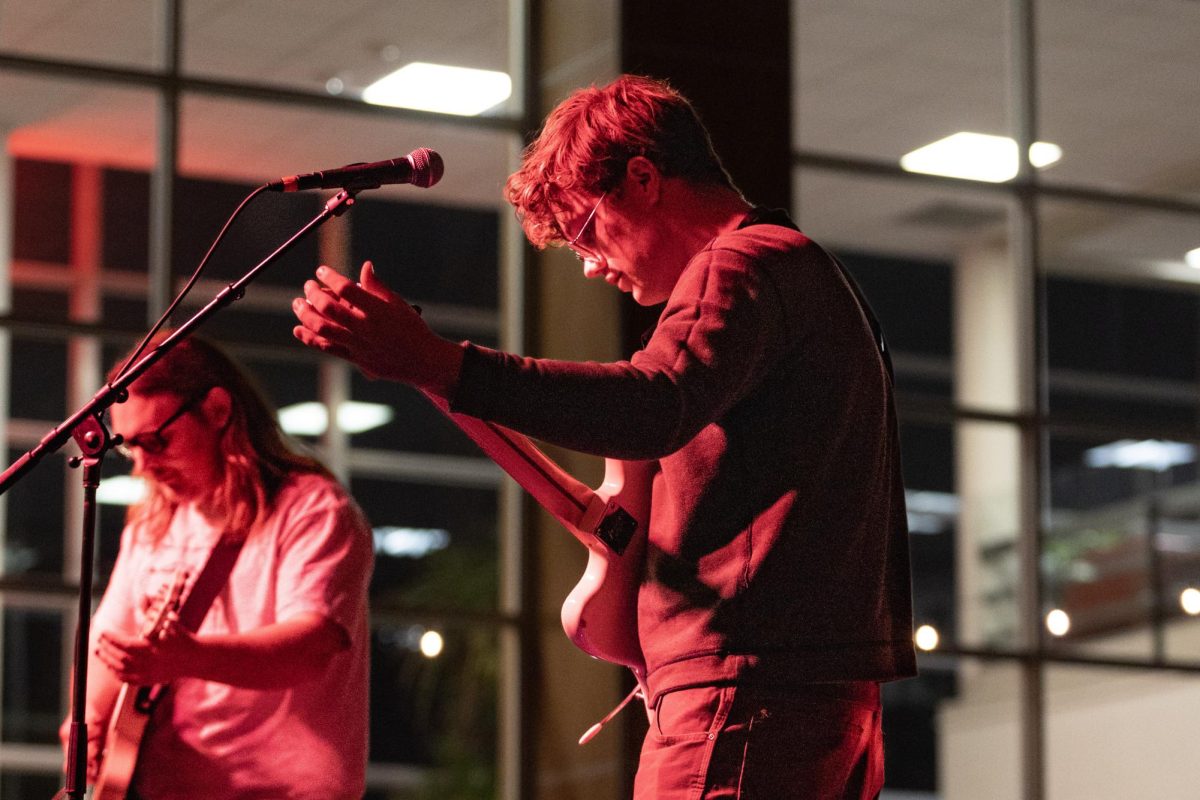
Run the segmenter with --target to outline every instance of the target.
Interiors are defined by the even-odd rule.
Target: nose
[[[588,258],[583,261],[583,273],[585,277],[590,279],[604,277],[607,270],[603,261],[597,258]]]
[[[133,471],[139,473],[143,471],[146,465],[146,455],[142,448],[134,446],[129,448],[130,456],[133,466]]]

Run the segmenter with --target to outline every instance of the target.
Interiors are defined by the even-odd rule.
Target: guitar
[[[646,668],[636,625],[637,595],[643,572],[650,503],[650,487],[658,462],[606,459],[604,480],[596,491],[566,473],[521,434],[501,426],[450,410],[445,400],[425,392],[426,398],[453,422],[588,549],[588,562],[583,576],[564,601],[560,616],[565,633],[577,647],[596,658],[631,669],[639,685],[625,702],[640,690],[644,698]]]
[[[165,684],[146,687],[124,683],[120,689],[106,735],[98,778],[92,790],[91,800],[124,800],[131,783],[142,737],[152,712],[167,689]],[[180,570],[160,599],[161,606],[148,622],[141,634],[143,638],[150,639],[161,632],[171,612],[178,611],[189,573]]]

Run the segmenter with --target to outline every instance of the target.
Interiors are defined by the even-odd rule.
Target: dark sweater
[[[638,622],[652,696],[683,685],[739,680],[774,684],[856,680],[886,681],[915,674],[906,519],[891,381],[866,317],[837,262],[803,234],[781,225],[758,223],[718,237],[688,262],[646,347],[626,363],[582,363],[522,358],[468,344],[453,409],[490,420],[559,446],[612,458],[660,460],[653,492],[646,575],[639,594]]]

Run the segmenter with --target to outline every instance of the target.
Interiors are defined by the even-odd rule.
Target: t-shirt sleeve
[[[364,618],[368,583],[373,565],[373,550],[369,526],[355,503],[334,484],[322,480],[320,485],[291,492],[281,500],[291,506],[280,510],[284,515],[279,542],[279,565],[276,584],[276,619],[281,622],[305,613],[315,613],[333,621],[345,631],[347,644],[358,621]]]
[[[139,634],[136,612],[136,591],[138,587],[136,563],[144,556],[144,552],[136,543],[135,527],[127,525],[122,533],[119,552],[105,590],[90,623],[90,637],[93,647],[100,633],[107,631],[115,631],[128,635]]]

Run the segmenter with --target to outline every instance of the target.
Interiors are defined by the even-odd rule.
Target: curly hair
[[[144,397],[171,395],[183,400],[201,395],[215,387],[223,387],[232,399],[230,419],[221,432],[221,451],[226,456],[222,483],[214,489],[213,500],[227,511],[226,528],[238,535],[246,536],[270,514],[276,492],[291,474],[306,473],[331,474],[319,461],[294,449],[280,427],[274,410],[248,373],[214,343],[198,336],[192,336],[181,341],[130,385],[131,392]],[[148,494],[143,501],[129,509],[127,520],[155,539],[164,534],[177,505],[155,481],[148,481]],[[126,358],[122,358],[107,376],[113,381]],[[156,345],[169,335],[170,331],[160,331],[150,343]]]
[[[504,198],[514,207],[530,242],[540,249],[567,240],[553,215],[567,192],[601,193],[616,188],[631,157],[645,156],[666,176],[737,190],[713,148],[709,135],[692,104],[664,81],[636,75],[624,75],[603,87],[593,86],[575,91],[550,113],[536,139],[524,151],[521,168],[507,179]]]

